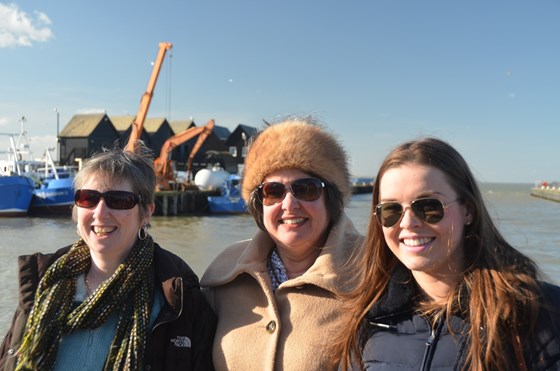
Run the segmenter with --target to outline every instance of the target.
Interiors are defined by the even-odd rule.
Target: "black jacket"
[[[176,255],[154,244],[154,258],[155,278],[165,299],[165,304],[161,309],[153,328],[148,337],[144,365],[146,370],[213,370],[211,352],[216,323],[215,315],[200,292],[198,278],[188,265]],[[19,280],[20,288],[19,303],[10,328],[0,348],[0,370],[14,370],[16,358],[14,355],[21,342],[26,322],[33,304],[35,292],[39,282],[48,267],[69,250],[70,245],[52,254],[34,254],[19,257]]]
[[[442,318],[433,325],[413,309],[413,303],[418,294],[418,290],[413,278],[405,267],[400,267],[395,272],[383,297],[369,312],[362,324],[362,360],[366,370],[460,370],[464,367],[468,340],[467,335],[469,327],[468,317],[457,315],[450,318],[451,330],[447,327],[447,320]],[[542,284],[543,298],[548,301],[548,309],[542,309],[538,318],[536,337],[531,343],[524,342],[524,357],[528,370],[560,370],[560,287],[547,284]],[[515,359],[515,354],[512,348],[509,352],[511,359]]]

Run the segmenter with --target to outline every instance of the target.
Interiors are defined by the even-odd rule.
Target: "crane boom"
[[[132,125],[131,133],[125,149],[134,153],[134,145],[140,138],[143,129],[143,125],[152,99],[153,93],[166,52],[172,48],[172,44],[167,42],[161,42],[159,45],[159,49],[147,87],[146,91],[142,96],[138,112]]]
[[[187,163],[187,182],[190,182],[191,168],[193,159],[206,139],[212,132],[214,125],[214,121],[215,120],[211,119],[204,128],[204,130],[200,134],[194,146],[189,155]]]
[[[169,181],[174,180],[175,179],[173,170],[169,156],[172,150],[179,145],[198,135],[199,136],[189,155],[187,166],[187,181],[190,181],[189,174],[192,160],[206,139],[212,132],[215,123],[212,118],[205,126],[199,127],[192,127],[181,132],[166,140],[161,149],[159,157],[154,160],[154,167],[156,174],[158,190],[169,189]]]

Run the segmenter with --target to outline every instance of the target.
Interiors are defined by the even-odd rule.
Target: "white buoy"
[[[194,181],[196,186],[200,189],[204,191],[216,190],[222,188],[224,182],[230,174],[222,168],[216,168],[216,167],[211,170],[209,169],[201,169],[196,173]]]

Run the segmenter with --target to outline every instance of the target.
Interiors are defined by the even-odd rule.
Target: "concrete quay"
[[[537,187],[532,187],[530,193],[532,196],[552,201],[560,202],[560,190],[559,188]]]
[[[155,195],[155,203],[156,205],[154,215],[168,216],[187,215],[205,214],[208,213],[208,196],[215,195],[219,195],[219,191],[184,190],[171,190],[169,191],[157,191]]]

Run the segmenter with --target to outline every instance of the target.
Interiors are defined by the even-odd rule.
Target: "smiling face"
[[[150,221],[150,215],[142,215],[141,210],[138,204],[131,209],[125,210],[116,210],[108,207],[102,197],[94,208],[84,208],[76,206],[76,217],[78,232],[87,244],[94,259],[98,258],[108,262],[119,263],[125,259],[136,240],[139,229]],[[115,183],[94,174],[80,188],[105,192],[111,190],[117,190],[135,192],[129,181]]]
[[[436,168],[422,165],[410,164],[389,169],[382,176],[379,187],[379,196],[380,202],[396,201],[405,205],[405,213],[393,228],[383,227],[383,233],[387,244],[395,256],[410,270],[418,281],[420,276],[428,275],[437,279],[457,280],[463,268],[463,245],[464,225],[470,221],[470,217],[466,207],[459,202],[451,202],[457,200],[458,196],[454,189],[450,186],[443,172]],[[424,197],[436,198],[446,205],[445,214],[442,220],[435,224],[430,224],[421,220],[413,214],[409,206],[411,201]]]
[[[324,189],[321,195],[316,201],[304,201],[296,199],[288,190],[285,197],[281,202],[269,206],[263,205],[263,222],[267,231],[275,242],[278,248],[295,255],[306,255],[324,244],[326,237],[326,233],[329,222],[329,216],[325,204]],[[296,169],[284,169],[270,173],[263,182],[279,182],[286,185],[298,179],[313,177],[311,175]]]

